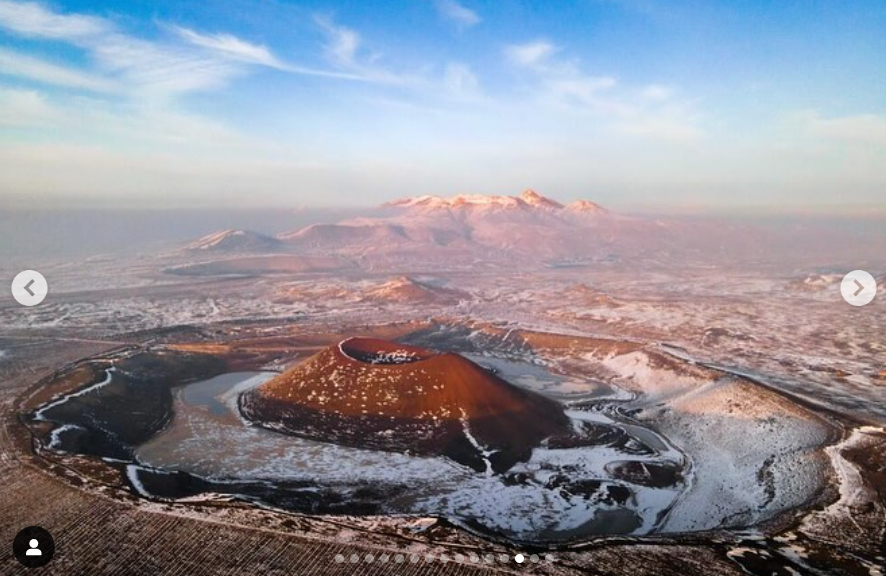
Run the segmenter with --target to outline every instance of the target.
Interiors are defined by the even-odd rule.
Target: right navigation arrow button
[[[876,280],[867,272],[863,270],[855,270],[845,275],[841,284],[841,293],[845,301],[854,306],[863,306],[871,302],[874,298],[876,294],[877,288]]]
[[[858,288],[853,295],[857,297],[864,289],[864,285],[863,285],[856,279],[854,279],[854,282]]]

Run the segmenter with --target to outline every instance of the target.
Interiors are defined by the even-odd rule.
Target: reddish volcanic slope
[[[548,436],[569,431],[569,423],[560,406],[551,400],[516,387],[463,357],[452,353],[441,353],[381,340],[352,338],[322,351],[299,365],[240,397],[240,407],[244,416],[266,427],[309,438],[363,448],[446,456],[479,471],[500,472],[529,457],[533,448]]]
[[[371,289],[367,294],[368,299],[385,302],[395,302],[422,304],[443,304],[447,305],[456,304],[460,301],[470,299],[470,294],[456,289],[437,286],[416,280],[407,276],[402,276]]]

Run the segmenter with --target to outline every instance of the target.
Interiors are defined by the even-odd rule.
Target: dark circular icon
[[[52,560],[55,550],[55,544],[50,532],[36,525],[22,529],[16,536],[13,543],[13,552],[17,560],[25,567],[34,568],[45,566]]]

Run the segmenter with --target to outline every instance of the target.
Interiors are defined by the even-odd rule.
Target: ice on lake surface
[[[658,489],[615,480],[607,471],[607,464],[629,460],[682,464],[683,455],[657,434],[645,428],[643,443],[657,449],[647,454],[626,453],[616,446],[598,445],[563,449],[537,448],[528,462],[520,463],[503,475],[486,476],[443,457],[424,457],[351,448],[282,434],[251,425],[240,418],[236,405],[238,394],[273,377],[276,373],[246,372],[227,374],[182,387],[176,391],[173,421],[165,430],[135,451],[138,461],[146,466],[182,471],[213,480],[305,481],[346,494],[358,486],[401,487],[396,497],[383,503],[384,513],[445,516],[455,522],[497,532],[522,540],[547,540],[570,539],[601,533],[644,533],[652,530],[658,517],[672,505],[683,489],[680,483]],[[567,411],[577,427],[583,421],[621,428],[621,424],[598,412],[571,410]],[[579,492],[563,484],[567,481],[585,489]],[[532,370],[533,377],[543,377],[543,373]],[[617,488],[623,497],[612,499]]]
[[[610,397],[620,397],[619,391],[602,382],[553,373],[546,366],[486,355],[464,354],[467,358],[484,367],[492,370],[508,382],[553,398],[570,403]]]

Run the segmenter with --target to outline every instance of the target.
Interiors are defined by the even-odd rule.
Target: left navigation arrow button
[[[32,270],[26,270],[18,274],[13,281],[11,287],[12,294],[18,303],[24,306],[34,306],[40,304],[45,298],[48,293],[48,285],[46,279],[39,272]]]

